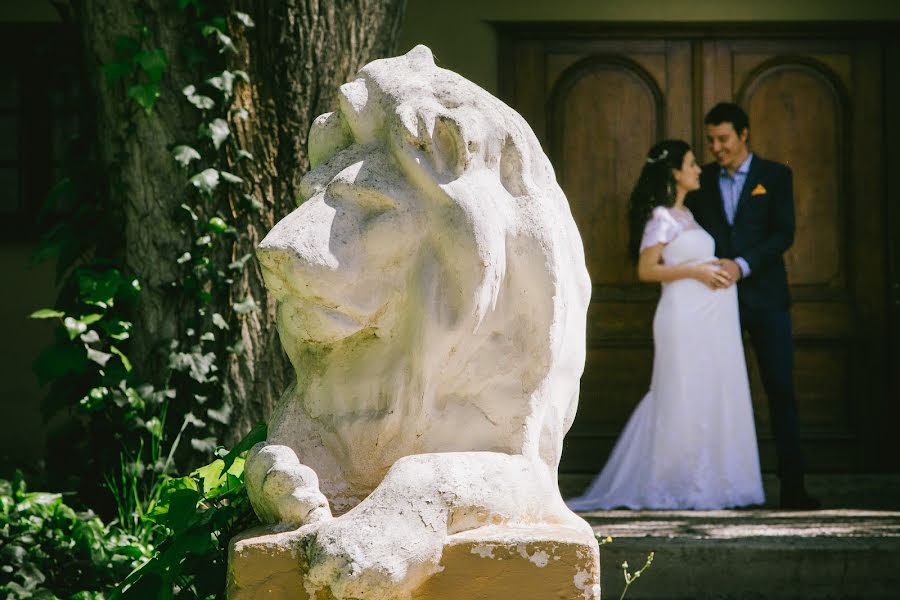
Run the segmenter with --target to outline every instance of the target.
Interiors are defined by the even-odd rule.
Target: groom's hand
[[[716,264],[726,272],[732,285],[733,284],[742,278],[742,272],[738,264],[734,261],[730,259],[719,259]]]

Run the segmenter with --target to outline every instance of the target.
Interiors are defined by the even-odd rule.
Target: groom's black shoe
[[[802,481],[786,482],[782,480],[780,494],[780,508],[791,510],[817,510],[821,508],[821,502],[816,498],[808,494]]]

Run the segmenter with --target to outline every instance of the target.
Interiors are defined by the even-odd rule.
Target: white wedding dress
[[[566,501],[576,512],[623,507],[631,509],[715,509],[764,503],[764,499],[750,393],[740,330],[736,286],[714,291],[694,279],[683,279],[664,284],[653,322],[654,360],[650,389],[632,414],[604,468],[583,495]],[[668,265],[715,261],[713,237],[697,225],[689,211],[657,207],[645,229],[640,249],[663,242],[663,262]]]

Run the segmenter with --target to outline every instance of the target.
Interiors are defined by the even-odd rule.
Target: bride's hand
[[[706,263],[707,264],[696,265],[693,277],[711,289],[721,289],[730,286],[732,282],[726,271],[722,269],[714,264]]]

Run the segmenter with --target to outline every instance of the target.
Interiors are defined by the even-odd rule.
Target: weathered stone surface
[[[495,600],[506,598],[521,600],[573,600],[585,598],[599,598],[599,575],[595,559],[596,542],[585,540],[582,532],[561,527],[540,526],[515,528],[499,526],[490,526],[475,530],[449,536],[443,550],[438,572],[423,582],[420,587],[409,592],[410,600]],[[275,533],[261,528],[242,537],[233,544],[229,559],[232,566],[228,592],[230,600],[251,600],[259,598],[274,600],[333,600],[333,596],[325,589],[312,596],[305,590],[299,554],[291,549],[297,546],[287,541],[293,537],[290,533]]]
[[[341,89],[339,111],[317,118],[308,138],[314,168],[302,181],[302,203],[271,230],[257,250],[266,285],[278,302],[276,325],[298,381],[285,392],[269,424],[269,440],[251,450],[244,470],[251,501],[261,520],[292,530],[252,542],[235,542],[231,581],[266,581],[264,574],[244,575],[242,564],[264,564],[261,559],[244,559],[252,546],[271,554],[274,574],[295,560],[307,594],[316,598],[383,600],[412,597],[427,584],[451,586],[441,568],[445,553],[459,553],[451,540],[469,531],[477,539],[490,526],[532,531],[565,530],[597,565],[596,545],[589,525],[564,505],[555,478],[564,436],[574,418],[585,355],[585,324],[590,288],[581,241],[565,197],[532,131],[518,114],[464,78],[435,66],[430,51],[421,45],[404,56],[372,62]],[[573,578],[562,561],[543,567],[544,578]],[[596,567],[577,583],[590,593],[596,590]],[[480,562],[483,571],[504,561]]]

